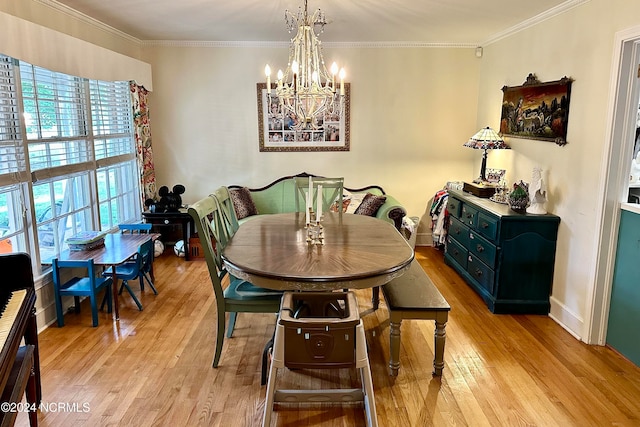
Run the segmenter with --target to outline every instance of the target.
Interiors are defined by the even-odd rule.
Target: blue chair
[[[152,250],[152,256],[145,258],[143,266],[143,273],[139,281],[141,291],[144,291],[144,282],[146,280],[156,296],[158,293],[154,285],[151,275],[154,255]],[[122,234],[148,234],[151,232],[152,224],[148,223],[135,223],[119,224],[118,227]]]
[[[148,234],[151,230],[152,224],[148,223],[133,223],[131,224],[119,224],[118,226],[119,230],[123,233],[140,234],[144,233]]]
[[[121,265],[116,266],[115,271],[118,279],[122,280],[122,284],[119,291],[120,295],[125,288],[133,299],[140,311],[144,308],[129,285],[130,280],[138,279],[142,290],[143,290],[143,283],[146,275],[145,271],[146,265],[150,266],[153,260],[153,242],[151,239],[139,246],[133,261],[127,262]],[[103,276],[108,277],[113,277],[113,271],[111,267],[103,272]],[[146,278],[155,294],[157,295],[157,291],[148,275]]]
[[[79,297],[84,296],[90,298],[92,314],[92,323],[95,328],[98,324],[97,294],[104,289],[109,313],[112,311],[112,278],[96,277],[96,270],[92,259],[79,261],[61,261],[56,258],[52,260],[53,274],[54,294],[57,318],[57,323],[59,327],[64,326],[64,313],[62,309],[62,296],[73,296],[75,301],[75,309],[76,313],[80,313],[80,304]],[[87,272],[86,277],[74,277],[63,283],[60,270],[63,268],[85,268]]]

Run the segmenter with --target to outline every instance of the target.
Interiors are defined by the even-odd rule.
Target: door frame
[[[626,201],[628,188],[630,161],[632,155],[638,110],[638,96],[639,90],[638,78],[640,59],[640,25],[618,32],[615,36],[610,85],[604,157],[601,167],[601,174],[604,178],[600,194],[604,194],[600,206],[600,213],[598,219],[599,231],[596,260],[595,285],[589,297],[586,324],[587,330],[583,340],[589,344],[605,345],[617,244],[621,201]]]

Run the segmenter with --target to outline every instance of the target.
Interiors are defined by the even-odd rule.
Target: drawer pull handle
[[[482,271],[480,269],[476,269],[475,271],[475,275],[478,277],[481,277],[482,275]]]
[[[171,222],[167,219],[165,219],[164,222],[165,224],[169,224]]]
[[[489,224],[485,222],[484,221],[481,225],[481,227],[485,229],[488,228]]]
[[[460,254],[461,253],[457,250],[454,250],[453,252],[455,256],[456,254],[456,256]]]
[[[484,247],[482,245],[478,244],[476,248],[479,253],[480,253],[484,251]]]

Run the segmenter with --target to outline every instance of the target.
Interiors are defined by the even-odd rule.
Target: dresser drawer
[[[496,258],[497,250],[496,246],[478,234],[477,232],[471,231],[469,235],[469,242],[467,247],[470,253],[474,255],[481,260],[490,267],[494,269]]]
[[[447,246],[446,251],[462,268],[467,269],[467,258],[468,252],[466,248],[449,235],[447,238]]]
[[[467,268],[467,272],[485,289],[491,294],[493,294],[494,282],[494,271],[472,254],[470,252],[468,256]]]
[[[462,204],[463,203],[459,200],[453,197],[449,196],[448,198],[447,205],[447,210],[451,216],[455,217],[456,218],[460,218],[460,212]]]
[[[448,234],[454,238],[462,245],[466,247],[469,241],[469,228],[464,225],[458,220],[454,218],[450,218],[450,223],[449,227]]]
[[[463,203],[461,208],[461,212],[460,219],[464,224],[475,230],[477,222],[478,210],[471,206],[465,203]]]
[[[498,219],[494,217],[488,215],[482,212],[478,212],[477,223],[476,230],[485,237],[493,241],[495,241],[497,235],[498,225]]]

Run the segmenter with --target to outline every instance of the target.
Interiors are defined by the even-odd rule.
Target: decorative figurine
[[[539,167],[534,167],[532,175],[532,180],[529,188],[530,206],[526,209],[526,213],[543,215],[547,213],[544,207],[546,200],[546,186],[542,177],[542,169]]]

